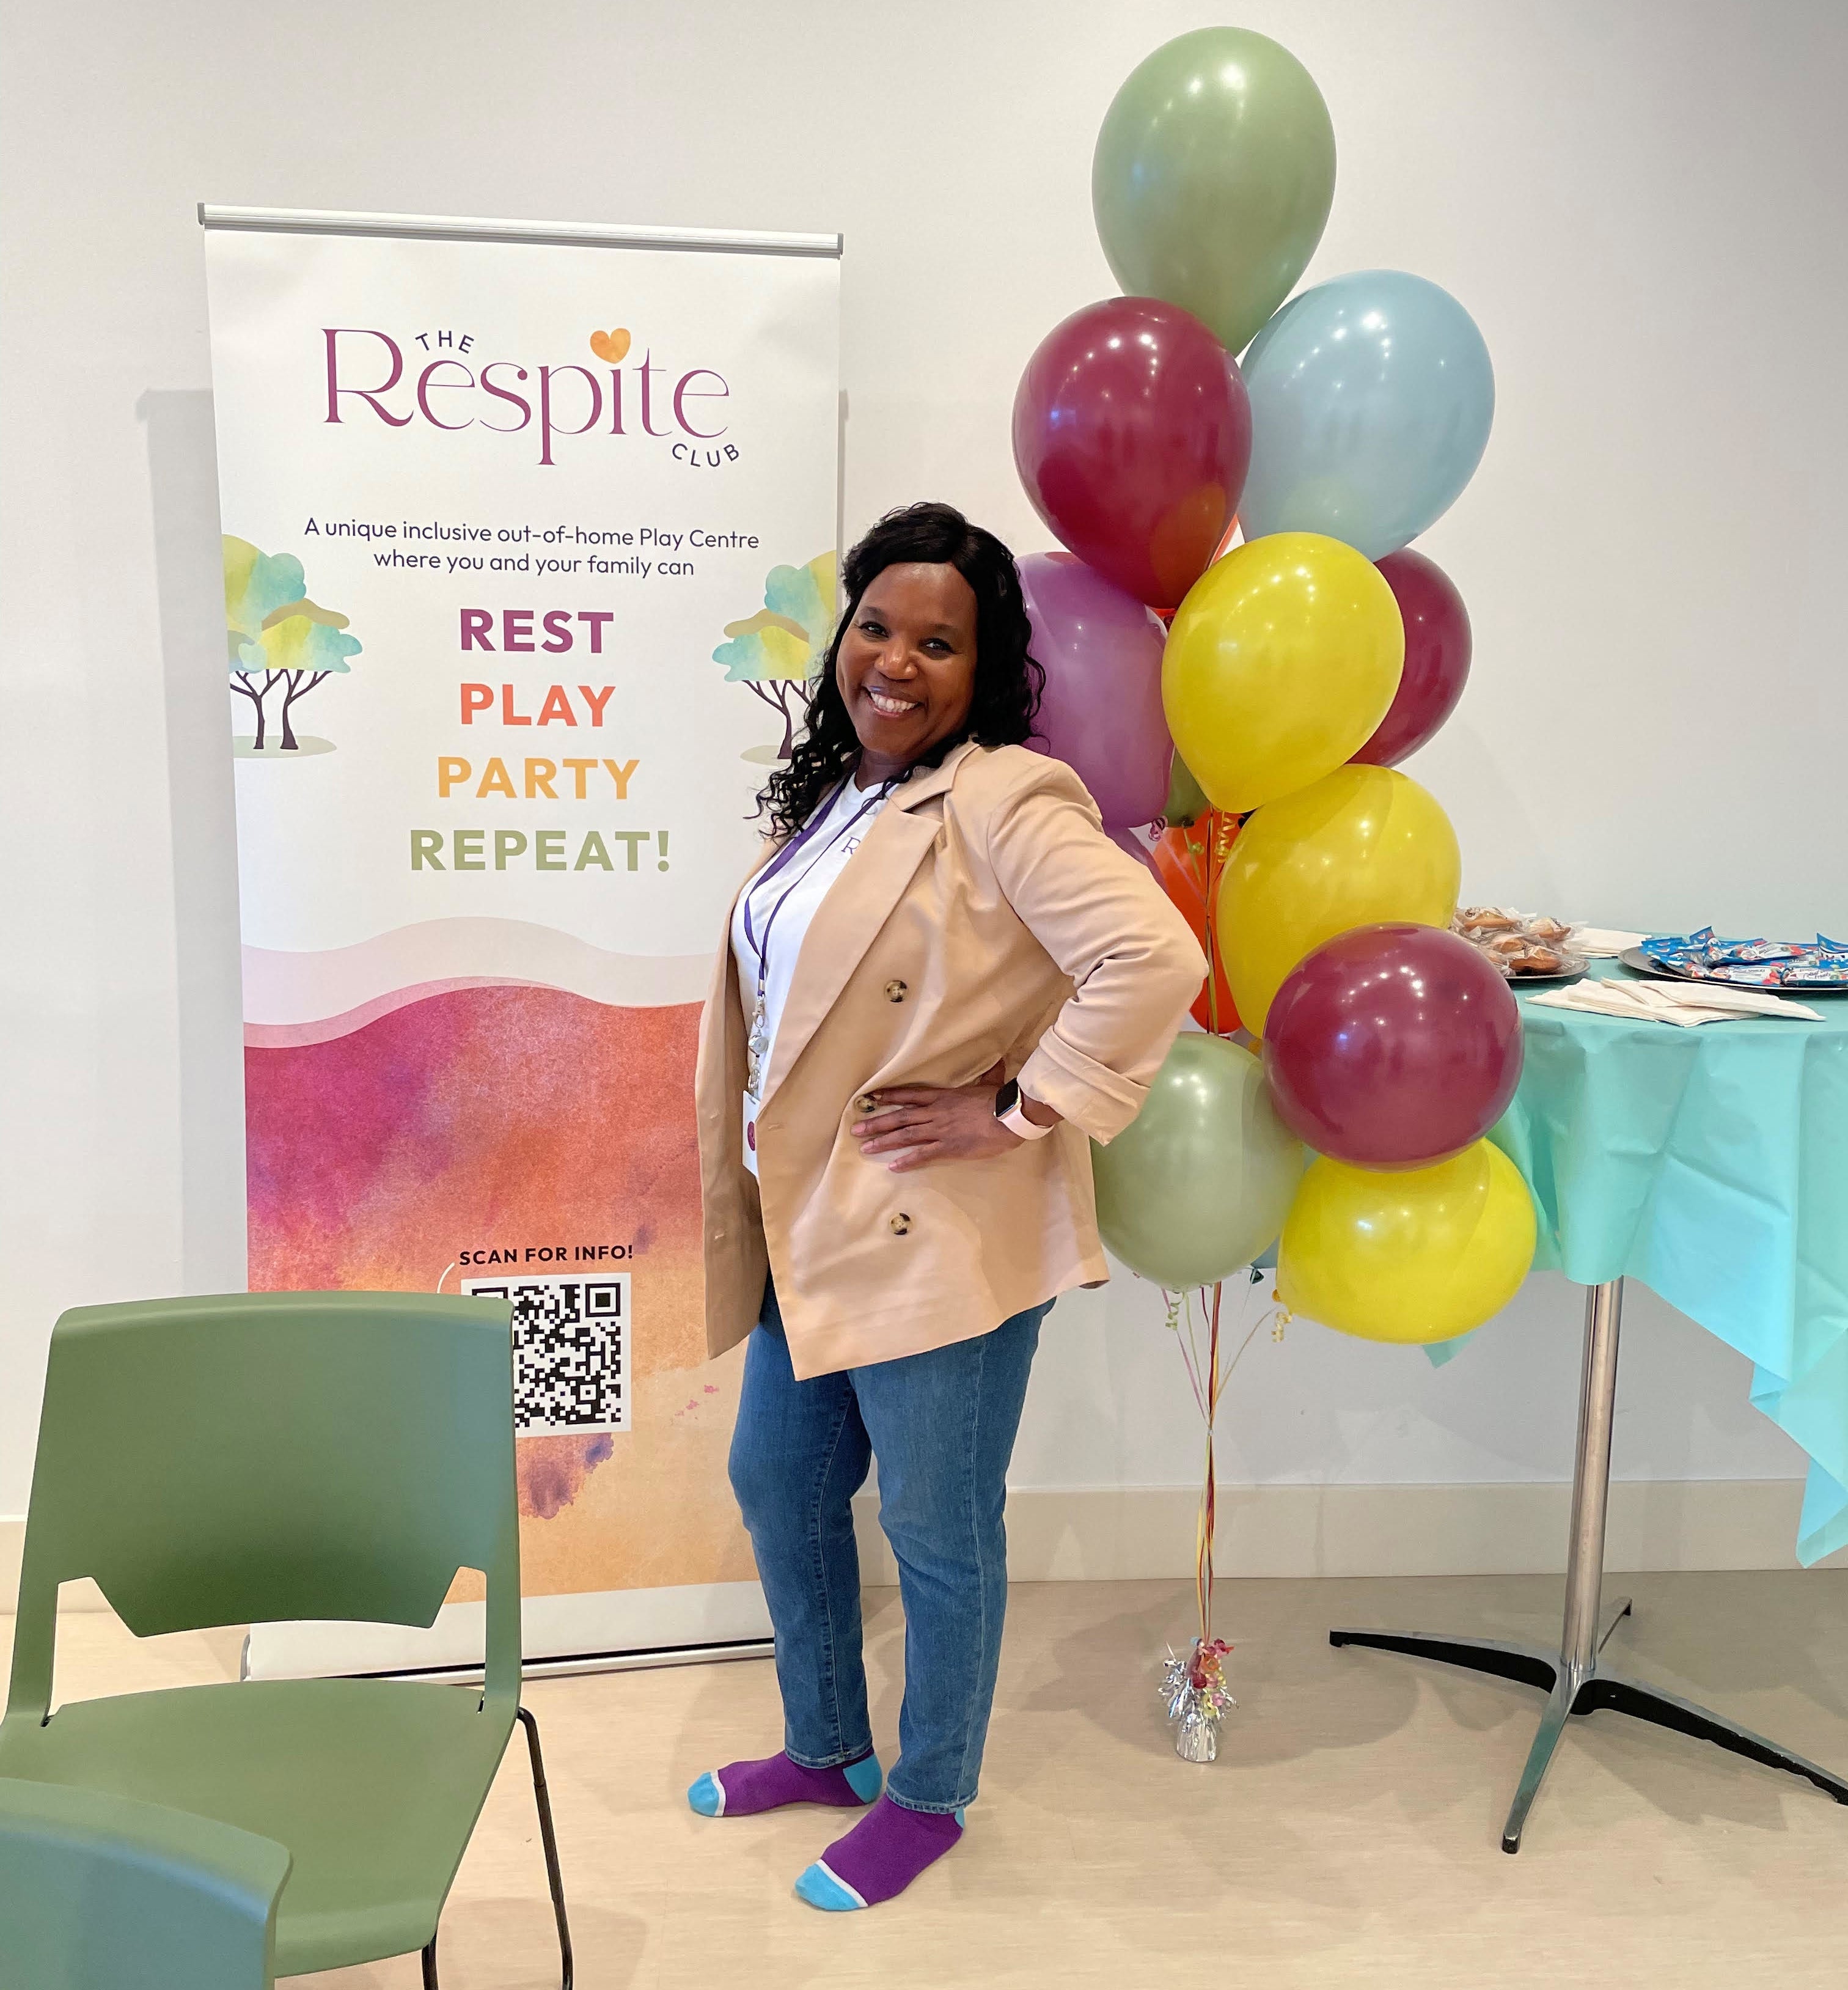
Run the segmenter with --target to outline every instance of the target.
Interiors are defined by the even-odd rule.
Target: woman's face
[[[888,567],[866,588],[839,647],[836,669],[837,686],[863,749],[863,768],[878,779],[904,770],[927,750],[961,729],[970,710],[974,685],[977,604],[972,588],[955,567],[944,563],[906,563]]]

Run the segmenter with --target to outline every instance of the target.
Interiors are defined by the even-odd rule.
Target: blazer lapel
[[[827,1016],[938,837],[941,820],[936,811],[917,814],[919,805],[950,787],[956,766],[974,747],[966,742],[953,751],[938,769],[928,769],[896,790],[817,908],[803,940],[785,1006],[777,1026],[763,1099],[766,1102],[788,1074]]]

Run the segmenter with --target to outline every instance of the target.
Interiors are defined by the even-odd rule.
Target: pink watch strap
[[[1043,1137],[1054,1131],[1054,1126],[1041,1126],[1031,1120],[1024,1112],[1025,1095],[1017,1094],[1016,1102],[1011,1109],[1000,1117],[1000,1122],[1021,1139],[1031,1140]]]

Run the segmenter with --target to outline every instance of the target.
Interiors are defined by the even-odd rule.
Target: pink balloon
[[[1056,327],[1031,356],[1017,391],[1012,419],[1015,464],[1034,508],[1058,539],[1084,562],[1153,608],[1170,612],[1209,562],[1235,514],[1251,457],[1252,417],[1238,366],[1204,324],[1180,307],[1147,297],[1118,297],[1082,309]]]
[[[1045,685],[1030,745],[1064,761],[1077,772],[1098,803],[1107,828],[1130,828],[1161,817],[1167,801],[1173,751],[1163,708],[1160,680],[1164,632],[1159,619],[1137,599],[1065,552],[1028,555],[1017,563],[1033,633],[1032,654],[1045,671]]]
[[[1524,1047],[1518,1006],[1498,970],[1470,943],[1444,930],[1405,922],[1356,928],[1315,949],[1284,980],[1266,1017],[1262,1056],[1272,1101],[1283,1122],[1314,1151],[1359,1167],[1386,1170],[1421,1166],[1459,1152],[1487,1133],[1509,1105],[1520,1077]]]
[[[1394,765],[1433,737],[1459,700],[1467,681],[1472,654],[1472,634],[1466,609],[1457,589],[1441,569],[1425,556],[1408,548],[1385,555],[1376,563],[1400,605],[1405,637],[1404,670],[1394,701],[1372,736],[1353,759],[1379,766]]]

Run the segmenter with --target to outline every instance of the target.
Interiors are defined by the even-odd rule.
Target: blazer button
[[[887,1000],[895,1003],[902,1002],[908,992],[908,985],[904,980],[895,978],[888,981],[885,986],[884,992]]]
[[[911,1226],[911,1218],[906,1212],[899,1212],[892,1215],[888,1220],[888,1228],[894,1235],[902,1235],[908,1233]]]

